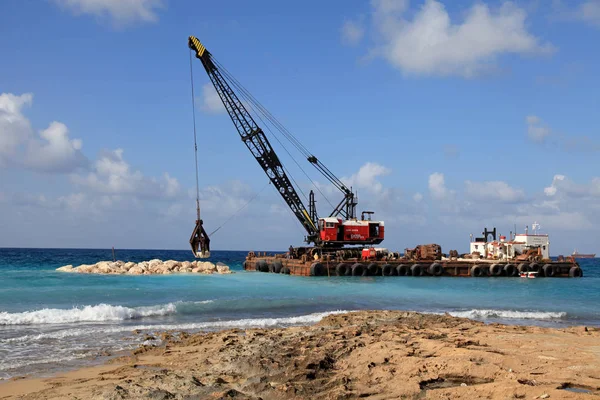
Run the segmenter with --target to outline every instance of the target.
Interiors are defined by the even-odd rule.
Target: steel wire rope
[[[254,106],[258,109],[257,116],[266,127],[271,134],[280,144],[286,152],[306,177],[332,208],[336,208],[315,182],[310,177],[270,128],[268,124],[263,120],[259,113],[271,122],[277,130],[281,132],[292,144],[299,151],[307,158],[312,155],[305,146],[300,143],[297,138],[270,113],[236,78],[213,57],[213,60],[222,72],[240,92],[242,96],[248,103],[252,110],[257,111]],[[326,178],[332,182],[335,186],[339,188],[337,184],[326,174],[324,174]],[[324,165],[323,167],[329,174],[333,175]],[[307,196],[300,190],[306,199]]]
[[[238,214],[245,208],[262,193],[267,186],[271,184],[270,180],[262,187],[262,189],[249,199],[245,204],[232,214],[220,225],[213,231],[207,236],[211,236],[218,231],[234,217]]]
[[[199,187],[198,164],[197,139],[196,127],[195,108],[194,82],[193,77],[193,71],[192,54],[193,53],[189,52],[190,58],[190,68],[191,88],[193,119],[194,146],[195,164],[196,190],[197,219],[200,220],[200,210]]]
[[[259,110],[274,126],[277,129],[308,159],[310,157],[314,157],[310,151],[272,114],[260,102],[223,66],[216,60],[214,60],[219,67],[223,69],[222,73],[229,78],[239,91],[249,97],[248,101],[254,103]],[[345,186],[326,166],[315,157],[317,161],[316,163],[311,162],[315,168],[319,170],[338,190],[345,192],[344,188]],[[333,206],[327,197],[305,172],[302,170],[313,185],[332,207]]]
[[[283,133],[294,146],[307,157],[312,155],[310,151],[281,123],[277,118],[264,107],[260,101],[253,96],[226,68],[213,57],[211,57],[215,63],[231,80],[236,86],[239,86],[239,90],[245,92],[257,105],[262,111],[265,115],[275,126],[279,126],[279,130]]]
[[[261,111],[273,124],[306,158],[313,157],[311,152],[265,107],[260,102],[260,101],[251,94],[225,67],[212,57],[214,62],[223,72],[236,86],[241,91],[246,93],[256,104]],[[329,181],[341,191],[345,191],[345,184],[331,172],[331,170],[315,157],[316,163],[311,162]],[[325,198],[324,194],[320,192]]]
[[[313,157],[312,153],[272,114],[255,97],[221,64],[215,58],[213,61],[234,84],[241,91],[246,93],[257,105],[266,118],[270,120],[277,129],[308,159],[309,157]],[[345,192],[345,186],[342,181],[338,178],[319,160],[315,156],[316,163],[311,162],[329,181],[341,191]],[[325,195],[319,190],[320,193],[327,199]]]
[[[267,129],[273,138],[275,138],[277,141],[294,162],[301,170],[305,175],[307,175],[300,165],[290,152],[274,133],[272,131],[269,126],[262,118],[259,113],[255,114]],[[290,178],[296,186],[306,200],[308,201],[308,198],[302,189],[298,184],[291,173],[289,171],[282,163],[281,165],[286,173]],[[248,105],[252,110],[256,112],[251,102],[249,102]],[[243,99],[248,101],[247,97],[242,93],[241,95]],[[237,88],[237,86],[233,85]]]

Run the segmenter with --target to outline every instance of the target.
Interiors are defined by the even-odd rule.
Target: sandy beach
[[[399,398],[412,399],[546,399],[591,399],[600,394],[600,329],[581,326],[561,329],[490,324],[444,315],[433,315],[394,311],[363,311],[328,316],[316,325],[281,329],[239,329],[193,334],[166,331],[162,347],[139,347],[131,354],[113,359],[106,365],[64,373],[50,378],[15,378],[0,385],[0,399],[215,399],[226,398],[249,399],[335,399],[360,398],[383,399]]]

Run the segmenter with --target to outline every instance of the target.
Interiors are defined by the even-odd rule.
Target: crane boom
[[[384,238],[384,222],[371,219],[372,211],[363,211],[360,220],[355,216],[357,203],[354,193],[319,160],[313,155],[228,72],[206,49],[196,37],[190,35],[188,45],[202,63],[216,91],[241,138],[308,234],[304,240],[308,243],[313,243],[322,250],[333,251],[347,245],[372,245],[381,243]],[[308,212],[263,130],[259,127],[232,87],[238,91],[243,99],[247,101],[252,110],[260,112],[303,154],[306,159],[338,189],[343,193],[344,197],[327,218],[317,216],[313,190],[310,191]]]
[[[196,58],[200,59],[214,87],[238,132],[241,138],[267,175],[284,200],[307,232],[307,242],[314,242],[318,240],[318,230],[315,222],[309,215],[306,208],[287,175],[277,155],[263,131],[256,123],[252,117],[215,64],[212,60],[210,52],[204,47],[196,37],[190,36],[188,40],[188,45],[196,54]]]

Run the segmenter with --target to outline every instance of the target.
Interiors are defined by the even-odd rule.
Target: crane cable
[[[200,209],[199,188],[198,165],[197,137],[196,129],[195,106],[194,83],[193,77],[193,73],[192,52],[189,52],[190,58],[190,67],[191,89],[192,102],[193,120],[194,143],[195,161],[196,187],[196,191],[197,219],[199,222],[200,218]]]
[[[232,74],[211,55],[211,58],[221,71],[231,82],[238,90],[248,106],[253,110],[267,129],[282,147],[306,177],[331,207],[335,207],[334,206],[318,185],[310,177],[270,128],[259,114],[261,114],[273,124],[274,128],[278,130],[296,149],[306,157],[309,157],[311,154],[304,145],[259,102]],[[299,185],[295,181],[289,172],[287,172],[305,198],[306,196]]]
[[[194,142],[196,177],[196,195],[197,215],[197,219],[200,220],[200,210],[199,187],[198,159],[197,144],[196,118],[195,117],[195,99],[194,88],[193,71],[192,52],[190,52],[190,72],[191,88],[192,100],[193,122]],[[209,237],[218,231],[245,208],[254,200],[258,197],[271,182],[269,181],[266,185],[235,212],[228,217],[224,222],[208,235]]]
[[[272,182],[268,181],[259,192],[258,192],[253,196],[243,205],[236,211],[227,218],[224,222],[208,235],[209,237],[211,236],[219,230],[245,208],[262,193],[267,186],[271,184],[271,183]]]

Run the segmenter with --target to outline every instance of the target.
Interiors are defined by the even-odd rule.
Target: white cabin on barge
[[[496,227],[491,232],[485,229],[483,233],[483,237],[473,239],[473,235],[471,235],[470,250],[471,257],[479,255],[480,258],[494,260],[509,260],[528,252],[535,251],[543,259],[549,259],[549,235],[536,233],[540,226],[534,222],[534,233],[530,234],[527,226],[524,233],[512,235],[507,242],[506,236],[500,236],[499,240],[496,239]]]

